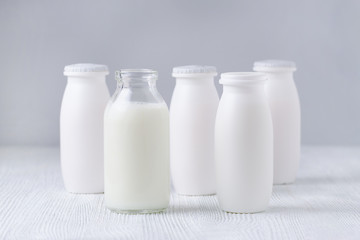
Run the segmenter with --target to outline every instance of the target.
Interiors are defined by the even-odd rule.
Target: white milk
[[[166,103],[142,103],[114,101],[107,109],[105,113],[104,125],[105,177],[105,198],[106,206],[110,209],[119,212],[155,212],[159,210],[166,209],[169,203],[170,186],[169,165],[169,115]]]

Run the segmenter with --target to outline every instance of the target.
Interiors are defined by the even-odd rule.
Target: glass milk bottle
[[[267,208],[272,193],[273,177],[273,135],[271,115],[265,94],[264,85],[266,78],[265,74],[250,72],[232,72],[221,74],[220,84],[223,84],[223,93],[218,107],[215,130],[215,151],[217,194],[220,205],[223,210],[227,212],[242,213],[253,213],[263,211]]]
[[[110,210],[121,213],[150,213],[163,211],[168,207],[170,191],[169,146],[169,112],[166,104],[156,88],[157,72],[149,69],[125,69],[117,73],[118,87],[105,112],[104,123],[105,179],[105,204]]]
[[[108,74],[108,69],[106,65],[86,64],[75,64],[64,67],[64,75],[68,77],[67,85],[64,94],[61,107],[60,122],[60,140],[61,160],[62,174],[66,190],[75,193],[102,193],[104,190],[104,176],[103,161],[104,157],[103,148],[103,118],[105,107],[110,98],[104,77]]]
[[[296,69],[295,63],[287,61],[275,60],[258,61],[254,63],[254,70],[258,72],[266,73],[269,80],[266,85],[266,91],[269,104],[271,109],[274,132],[274,184],[280,184],[291,183],[295,181],[297,171],[299,166],[300,156],[300,106],[298,94],[293,77],[293,73]]]
[[[176,79],[176,85],[173,94],[170,109],[170,134],[171,172],[172,179],[175,190],[178,194],[189,195],[204,195],[215,194],[215,180],[214,157],[214,134],[215,120],[219,99],[214,83],[214,76],[217,75],[215,67],[209,66],[184,66],[173,68],[173,75]]]

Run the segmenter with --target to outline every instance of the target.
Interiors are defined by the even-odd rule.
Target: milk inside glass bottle
[[[169,112],[166,104],[156,88],[157,72],[149,69],[128,69],[117,72],[118,88],[106,109],[104,119],[105,185],[105,205],[111,210],[121,213],[150,213],[164,211],[169,204],[170,184],[169,153]]]
[[[215,152],[217,195],[221,208],[225,211],[239,213],[251,213],[263,211],[267,208],[272,191],[273,179],[273,136],[271,116],[264,89],[264,84],[266,80],[265,74],[251,72],[247,73],[240,72],[222,73],[220,83],[223,84],[223,93],[219,103],[216,120],[215,131]]]
[[[299,166],[300,156],[300,106],[298,94],[293,77],[293,73],[296,69],[296,66],[294,62],[279,60],[267,60],[263,61],[254,62],[254,70],[258,72],[266,73],[269,79],[266,85],[266,90],[268,101],[270,105],[272,116],[274,132],[274,184],[280,184],[291,183],[295,181],[297,171]]]
[[[68,77],[68,82],[64,94],[62,102],[60,118],[60,138],[61,160],[62,174],[66,190],[75,193],[102,193],[104,189],[103,158],[103,116],[106,105],[110,98],[104,77],[108,74],[108,69],[106,65],[90,64],[74,64],[65,67],[64,71],[64,75]]]
[[[176,77],[176,84],[171,101],[170,112],[170,140],[171,172],[172,180],[175,190],[178,194],[189,195],[204,195],[215,194],[215,180],[214,157],[214,134],[215,120],[219,99],[214,83],[214,78],[217,74],[216,67],[191,65],[191,66],[174,67],[172,76]]]

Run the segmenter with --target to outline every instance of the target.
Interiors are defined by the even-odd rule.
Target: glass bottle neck
[[[115,77],[118,83],[118,87],[125,88],[156,88],[157,72],[153,70],[147,69],[126,69],[124,70],[118,71],[115,73]]]
[[[131,69],[129,70],[123,70],[116,72],[115,77],[118,83],[118,89],[114,101],[127,102],[155,103],[160,103],[164,102],[161,96],[158,92],[156,87],[157,73],[156,71],[145,69]]]
[[[118,87],[120,86],[123,88],[156,88],[156,80],[154,79],[142,81],[141,80],[123,79],[119,81],[118,82]]]

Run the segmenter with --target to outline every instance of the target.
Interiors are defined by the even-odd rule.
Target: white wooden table
[[[65,192],[61,176],[58,148],[29,148],[1,147],[0,152],[0,239],[327,239],[360,239],[360,148],[332,147],[303,147],[301,165],[296,184],[275,186],[268,211],[256,214],[233,214],[225,213],[220,210],[215,196],[199,197],[188,197],[172,194],[169,208],[166,213],[143,215],[121,215],[111,212],[105,208],[102,194],[94,194],[78,195]]]

